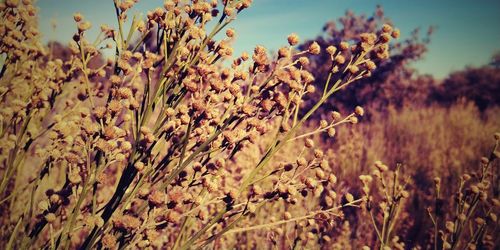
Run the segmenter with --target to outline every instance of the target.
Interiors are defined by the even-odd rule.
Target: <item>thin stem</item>
[[[242,228],[233,229],[226,232],[226,234],[237,233],[267,228],[272,227],[279,225],[298,221],[307,219],[312,218],[319,214],[332,212],[339,209],[350,206],[353,206],[362,201],[362,199],[358,199],[351,202],[325,210],[321,210],[310,212],[310,214],[293,218],[287,220],[283,220],[275,222],[269,223],[253,226]]]

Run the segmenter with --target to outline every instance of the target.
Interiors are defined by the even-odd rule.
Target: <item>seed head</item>
[[[68,180],[69,180],[71,184],[75,185],[79,184],[82,180],[82,179],[79,173],[75,171],[74,171],[68,175]]]
[[[359,72],[359,67],[355,65],[351,65],[349,68],[349,72],[352,74],[357,74],[355,73]]]
[[[355,116],[351,116],[353,117],[350,117],[349,121],[353,124],[357,124],[358,122],[358,118]]]
[[[336,129],[332,127],[328,129],[327,132],[329,137],[334,137],[336,133]]]
[[[408,191],[404,190],[402,191],[401,192],[401,197],[405,198],[409,198],[409,194],[410,195]]]
[[[265,47],[259,45],[254,49],[254,53],[252,57],[252,58],[256,64],[260,65],[264,65],[268,64],[267,51]]]
[[[495,140],[500,140],[500,132],[496,132],[494,135]]]
[[[500,200],[496,198],[494,198],[492,199],[492,203],[495,207],[499,208],[500,206]]]
[[[292,217],[291,213],[287,211],[286,213],[285,211],[283,218],[286,220],[288,220],[292,218]]]
[[[326,49],[327,53],[328,53],[332,56],[336,53],[337,49],[335,46],[330,45],[330,47],[329,45]]]
[[[470,180],[471,178],[472,177],[468,174],[463,174],[462,177],[463,180],[466,181]]]
[[[328,126],[328,122],[325,120],[321,120],[320,123],[320,127],[322,128],[326,128]]]
[[[281,47],[278,51],[278,54],[279,58],[286,58],[290,57],[290,51],[289,49],[285,47]]]
[[[306,186],[307,187],[311,189],[315,188],[317,184],[317,183],[314,179],[310,178],[306,178],[304,182],[304,183]]]
[[[355,108],[355,114],[359,116],[363,116],[364,114],[364,109],[362,107],[358,106]]]
[[[345,197],[348,203],[350,203],[354,201],[354,198],[352,194],[348,193],[345,195]]]
[[[391,35],[394,39],[398,39],[400,36],[400,30],[398,29],[394,29],[391,34]]]
[[[297,34],[293,33],[291,34],[287,37],[288,43],[292,46],[297,45],[299,41],[299,38]]]
[[[54,213],[47,213],[49,214],[45,215],[45,219],[48,223],[52,224],[54,221],[55,223],[56,217]]]
[[[332,119],[335,121],[339,120],[341,118],[341,114],[337,111],[332,111],[331,114]]]
[[[244,62],[245,61],[249,59],[249,54],[247,52],[243,52],[241,56],[241,58]]]
[[[75,22],[79,22],[83,20],[83,15],[81,13],[77,12],[75,13],[74,13],[73,17],[75,21]]]
[[[93,112],[94,116],[98,119],[102,119],[105,115],[107,110],[104,106],[98,106],[96,107],[95,107]]]
[[[434,180],[435,185],[440,185],[441,181],[442,180],[438,177],[435,177]]]
[[[451,249],[452,245],[448,242],[447,241],[443,242],[443,249]]]
[[[391,38],[391,35],[387,34],[388,33],[384,33],[380,35],[380,39],[381,43],[385,44],[389,42]]]
[[[373,61],[369,60],[368,59],[365,63],[366,68],[370,71],[372,71],[376,69],[376,65]]]
[[[318,43],[317,42],[313,42],[312,45],[311,43],[308,49],[308,52],[314,55],[318,55],[320,53],[321,49]]]
[[[359,35],[362,42],[367,44],[368,45],[375,45],[376,35],[372,33],[363,33]]]
[[[260,186],[256,185],[252,185],[251,189],[251,193],[255,195],[261,195],[263,192],[262,188]]]
[[[489,159],[486,157],[481,157],[481,163],[485,165],[489,163]]]
[[[129,215],[123,215],[113,220],[113,226],[117,229],[126,231],[130,231],[129,232],[136,229],[140,227],[141,223],[139,219],[136,217]]]
[[[314,188],[313,193],[314,197],[319,198],[324,190],[324,187],[322,185],[318,185]]]
[[[335,61],[336,63],[341,65],[345,63],[345,57],[342,55],[338,55],[335,57]]]
[[[307,164],[307,160],[303,157],[299,157],[296,162],[298,164],[296,165],[302,166],[306,166]]]
[[[234,29],[230,29],[232,28],[226,30],[226,36],[230,38],[234,37],[235,33]]]
[[[344,41],[339,44],[339,48],[341,51],[345,51],[349,49],[349,43],[348,43]]]
[[[366,185],[372,182],[373,179],[372,176],[368,175],[360,175],[359,178],[362,182]]]
[[[101,242],[102,240],[103,247],[106,249],[115,249],[116,245],[116,239],[114,235],[109,233],[108,233],[103,236]]]
[[[198,84],[195,82],[191,80],[187,80],[183,82],[184,86],[188,91],[192,92],[196,92],[198,89]]]
[[[321,168],[317,168],[315,171],[315,176],[319,179],[324,179],[325,177],[326,176],[324,172]]]
[[[473,193],[478,194],[480,191],[477,185],[472,185],[470,188]]]
[[[328,178],[328,182],[332,183],[330,184],[335,184],[337,182],[337,178],[334,174],[330,174]],[[333,196],[332,198],[334,198]]]
[[[117,96],[122,99],[128,99],[134,96],[133,95],[133,94],[131,89],[127,87],[122,87],[120,88],[119,88],[117,92]]]
[[[140,171],[144,170],[145,165],[144,164],[144,163],[139,161],[135,163],[134,166],[137,171],[142,172]]]
[[[490,220],[496,223],[497,221],[497,215],[495,213],[491,212],[488,217]]]
[[[306,66],[310,64],[310,62],[308,58],[306,57],[301,57],[298,59],[300,64],[302,65],[300,66]]]
[[[314,147],[314,142],[313,140],[308,138],[308,139],[305,140],[305,145],[307,148],[311,148]]]
[[[486,221],[482,218],[478,217],[473,220],[479,225],[483,225],[485,222]]]
[[[122,1],[119,5],[120,10],[123,12],[129,9],[133,6],[134,2],[135,1],[129,0],[124,0],[126,1]]]
[[[388,170],[388,167],[380,161],[376,161],[375,163],[375,167],[381,172],[383,172]]]
[[[82,22],[78,23],[78,29],[80,33],[90,29],[92,25],[91,24],[89,21],[84,21],[86,22]]]
[[[382,32],[386,33],[390,33],[394,30],[393,29],[389,24],[384,24],[382,28]]]
[[[323,151],[319,149],[315,149],[314,152],[315,159],[316,158],[322,158],[323,156]]]

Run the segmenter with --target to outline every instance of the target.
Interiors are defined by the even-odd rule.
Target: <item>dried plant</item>
[[[437,177],[434,179],[435,185],[435,204],[434,208],[429,207],[428,212],[434,225],[434,249],[458,249],[462,248],[473,249],[492,249],[498,246],[498,240],[488,233],[498,234],[498,228],[497,213],[500,203],[498,196],[498,170],[492,162],[500,157],[498,149],[500,138],[500,133],[495,134],[496,143],[489,157],[482,157],[480,161],[480,168],[476,171],[470,173],[464,173],[460,178],[458,187],[451,200],[447,199],[441,192],[442,186],[441,178]],[[447,202],[452,205],[447,209],[445,208]]]
[[[154,246],[184,249],[195,246],[203,247],[234,228],[237,223],[267,204],[280,199],[296,202],[299,190],[315,189],[321,183],[332,182],[334,177],[321,174],[321,156],[310,160],[299,158],[261,178],[257,178],[283,146],[303,137],[332,129],[343,123],[356,123],[363,110],[359,107],[352,115],[342,118],[335,113],[332,122],[322,121],[321,129],[299,135],[300,128],[316,110],[335,93],[360,79],[369,77],[377,62],[387,58],[392,29],[388,25],[376,34],[363,34],[359,44],[336,43],[324,49],[331,59],[331,72],[315,105],[300,115],[302,99],[315,91],[313,75],[302,68],[307,62],[306,54],[321,54],[322,48],[315,42],[301,52],[293,47],[300,41],[295,33],[288,37],[289,46],[282,47],[277,58],[270,58],[264,46],[257,46],[251,56],[245,53],[235,59],[228,68],[222,62],[232,57],[231,41],[236,31],[226,28],[239,13],[250,6],[251,1],[195,1],[188,3],[177,1],[166,1],[163,7],[148,12],[146,21],[135,15],[127,32],[125,25],[134,1],[114,1],[119,29],[104,25],[94,42],[88,41],[87,32],[93,26],[80,12],[73,15],[78,28],[69,47],[72,54],[67,61],[51,58],[50,48],[40,45],[36,22],[36,10],[30,1],[9,0],[2,4],[2,53],[4,59],[1,82],[2,90],[2,182],[0,188],[2,195],[2,236],[8,243],[8,248],[35,246],[57,248],[79,247],[83,248],[134,245],[138,247]],[[232,163],[234,155],[265,135],[272,138],[260,160],[251,169],[240,169]],[[270,186],[260,187],[260,180],[280,174],[283,178]],[[115,49],[115,57],[99,61],[104,49]],[[300,179],[302,173],[315,169],[317,178]],[[216,40],[216,34],[225,30],[226,37]],[[335,209],[355,204],[352,200]],[[149,41],[155,41],[157,46],[145,46]],[[294,174],[284,177],[283,173],[292,170]],[[212,30],[207,30],[208,23],[214,23]]]
[[[1,57],[0,90],[0,242],[8,249],[46,248],[55,249],[126,249],[255,249],[276,248],[331,249],[408,248],[408,232],[415,221],[411,219],[414,200],[421,197],[415,166],[414,148],[396,150],[387,144],[366,156],[357,150],[364,149],[363,138],[371,138],[370,133],[358,134],[339,127],[357,126],[366,111],[357,105],[350,114],[325,109],[338,93],[358,81],[366,82],[380,65],[391,65],[390,42],[401,33],[387,23],[367,30],[351,29],[347,39],[309,41],[302,45],[297,34],[290,34],[274,58],[263,45],[256,46],[252,54],[233,55],[232,45],[238,33],[230,26],[237,16],[252,4],[252,0],[194,1],[172,0],[146,14],[129,16],[137,0],[114,0],[117,28],[102,24],[98,36],[90,38],[87,32],[94,27],[81,13],[74,13],[75,33],[68,47],[55,43],[41,44],[36,9],[30,0],[7,0],[0,4],[0,53]],[[432,224],[425,229],[427,241],[415,247],[456,248],[496,248],[499,244],[493,237],[498,231],[495,210],[498,206],[498,178],[495,165],[498,152],[496,147],[491,157],[483,159],[479,174],[463,175],[454,202],[456,210],[441,206],[456,186],[444,188],[436,178],[435,207],[425,211]],[[370,131],[405,131],[419,116],[389,109],[387,128],[368,127]],[[364,165],[381,151],[392,161],[399,155],[411,160],[392,171],[379,161],[368,176]],[[425,168],[426,173],[452,180],[452,171],[432,171]],[[314,58],[323,58],[322,71],[315,71]],[[417,130],[428,140],[434,132]],[[409,54],[421,55],[422,46]],[[469,128],[468,123],[456,125],[461,129]],[[436,116],[437,107],[427,116]],[[436,155],[448,149],[435,149]],[[374,138],[376,144],[386,139]],[[460,172],[469,168],[453,168]]]

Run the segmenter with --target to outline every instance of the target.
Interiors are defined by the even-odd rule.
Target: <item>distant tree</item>
[[[482,111],[489,107],[500,105],[500,71],[497,66],[487,66],[489,65],[477,68],[470,67],[463,70],[452,73],[433,91],[433,95],[430,97],[432,101],[446,105],[450,105],[457,101],[458,99],[465,98],[474,102],[481,111]]]
[[[60,59],[64,61],[69,61],[72,55],[72,52],[69,47],[57,41],[51,41],[48,43],[48,47],[50,50],[50,56],[53,58]]]
[[[497,69],[500,68],[500,51],[496,52],[492,57],[490,62],[490,66],[497,68]]]
[[[430,41],[429,37],[433,31],[432,26],[423,38],[420,34],[420,30],[416,29],[412,32],[411,36],[403,40],[396,40],[392,45],[390,58],[376,68],[371,77],[354,86],[349,87],[323,108],[330,109],[351,109],[355,106],[369,104],[377,108],[383,108],[390,104],[401,106],[405,100],[414,102],[424,100],[430,88],[434,83],[434,79],[429,76],[417,76],[416,71],[409,65],[415,61],[420,60],[427,50],[427,46]],[[315,39],[323,49],[331,45],[337,46],[340,42],[345,41],[354,44],[358,42],[360,38],[357,34],[366,33],[375,33],[385,24],[392,24],[391,20],[385,17],[382,7],[378,6],[373,16],[357,15],[348,10],[344,17],[339,18],[338,22],[332,21],[325,24],[322,35]],[[326,52],[316,56],[310,56],[310,64],[306,67],[317,73],[315,83],[318,89],[322,87],[327,78],[330,65],[330,57]],[[313,40],[303,42],[302,48],[307,48]]]
[[[49,41],[47,45],[50,51],[49,56],[53,59],[60,59],[63,61],[70,61],[72,57],[77,56],[79,56],[78,46],[77,48],[75,43],[73,46],[71,42],[70,45],[66,45],[61,43],[57,41]],[[105,58],[100,54],[98,54],[90,59],[89,66],[89,67],[93,69],[97,68],[101,66],[105,63]]]

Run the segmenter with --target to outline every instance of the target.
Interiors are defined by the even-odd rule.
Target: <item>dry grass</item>
[[[8,249],[44,248],[57,249],[124,248],[173,249],[352,248],[402,249],[407,247],[436,248],[496,248],[498,197],[498,152],[495,146],[490,156],[479,158],[489,145],[498,145],[500,135],[492,136],[499,125],[492,110],[489,118],[481,117],[473,106],[463,103],[450,108],[432,107],[371,114],[365,125],[359,125],[366,111],[359,106],[344,116],[337,111],[317,115],[323,105],[361,79],[368,79],[381,62],[390,59],[390,43],[400,32],[387,24],[375,32],[357,34],[356,41],[342,41],[322,47],[315,41],[300,50],[298,36],[292,33],[276,57],[270,57],[264,46],[257,46],[252,53],[233,56],[232,44],[236,32],[228,27],[238,14],[251,6],[251,0],[217,1],[166,1],[164,6],[148,12],[145,19],[129,16],[135,1],[115,1],[117,28],[103,25],[97,38],[86,37],[92,25],[81,13],[75,13],[76,31],[65,58],[54,57],[54,47],[42,46],[37,28],[37,11],[30,0],[8,0],[1,4],[0,41],[1,66],[0,85],[0,214],[0,242]],[[329,67],[325,82],[315,86],[313,72],[306,70],[311,55],[323,55]],[[115,50],[115,57],[103,59],[104,49]],[[428,221],[413,220],[422,213]],[[329,117],[318,122],[314,117]]]
[[[333,245],[334,249],[359,249],[366,245],[371,247],[380,246],[378,234],[382,234],[383,222],[383,213],[377,209],[383,204],[396,212],[388,217],[385,228],[392,227],[391,232],[385,232],[384,243],[390,247],[406,249],[419,246],[425,249],[434,247],[433,222],[427,210],[434,211],[436,202],[435,177],[441,179],[439,203],[441,210],[439,228],[445,233],[443,220],[454,219],[454,199],[464,173],[468,173],[472,176],[482,176],[477,171],[482,169],[479,156],[488,154],[496,143],[493,136],[498,129],[500,122],[495,114],[497,109],[493,108],[481,114],[472,103],[460,102],[447,108],[436,105],[425,107],[406,106],[400,110],[390,107],[388,112],[367,111],[371,118],[356,125],[341,127],[333,138],[319,135],[312,137],[316,150],[322,151],[328,166],[325,172],[335,174],[338,180],[337,184],[325,187],[316,197],[314,191],[296,205],[278,204],[265,208],[266,217],[250,219],[240,230],[251,230],[244,235],[227,235],[225,242],[236,244],[247,237],[252,238],[249,247],[265,248],[274,245],[285,249],[297,243],[306,248],[328,248]],[[341,210],[326,221],[318,219],[312,221],[298,215],[313,213],[330,208],[324,204],[332,192],[340,195],[333,195],[338,202],[346,201],[344,194],[351,193],[355,199],[369,197],[372,216],[367,209]],[[298,144],[290,145],[275,157],[278,165],[293,156],[314,157],[305,150],[305,140],[301,140]],[[263,152],[255,146],[252,151],[246,150],[247,154],[237,155],[237,164],[247,164],[255,160]],[[492,238],[496,230],[494,221],[488,231],[484,233],[483,247],[490,248],[499,243]],[[498,161],[489,166],[488,183],[498,183],[498,176],[495,172],[498,167]],[[498,193],[497,185],[493,184],[487,191],[493,196],[490,204],[481,209],[494,208]],[[373,166],[379,159],[388,164],[381,168]],[[461,248],[470,239],[471,235],[463,236]],[[302,221],[289,220],[286,211],[293,215]],[[306,236],[309,231],[318,236],[309,241]],[[402,188],[399,193],[391,193],[392,186]],[[437,249],[441,249],[443,242],[438,235]],[[373,216],[377,227],[367,224]],[[316,123],[312,122],[308,130],[314,129]],[[484,212],[479,212],[480,216],[487,217]],[[275,228],[271,232],[262,229]],[[261,226],[255,227],[256,220]],[[276,168],[270,167],[269,172]]]

